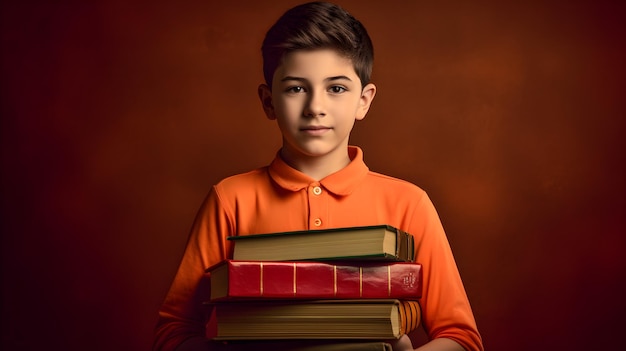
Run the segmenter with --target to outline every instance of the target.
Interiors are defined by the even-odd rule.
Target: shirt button
[[[316,185],[313,189],[313,193],[316,195],[320,195],[322,192],[322,191],[321,187],[317,186]]]
[[[322,223],[321,219],[317,218],[314,221],[314,225],[318,227],[321,226]]]

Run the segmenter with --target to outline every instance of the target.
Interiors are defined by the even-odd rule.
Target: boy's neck
[[[349,164],[351,160],[348,152],[348,148],[340,148],[329,154],[322,156],[292,155],[287,149],[283,147],[280,152],[281,158],[289,165],[297,170],[318,181],[344,168]]]

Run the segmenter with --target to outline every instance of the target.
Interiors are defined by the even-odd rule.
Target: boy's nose
[[[323,99],[323,94],[315,93],[308,94],[309,95],[304,108],[304,117],[310,117],[325,116],[324,106]]]

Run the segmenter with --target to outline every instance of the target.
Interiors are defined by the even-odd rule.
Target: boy
[[[418,350],[482,350],[482,342],[446,237],[433,205],[423,190],[408,182],[371,172],[364,163],[361,149],[347,144],[355,121],[364,119],[376,93],[376,87],[369,82],[373,61],[373,47],[363,25],[338,6],[326,3],[310,3],[298,6],[286,12],[267,33],[262,49],[265,81],[257,90],[266,116],[277,123],[282,135],[283,145],[269,166],[222,180],[209,193],[195,221],[180,267],[159,314],[154,350],[215,350],[220,346],[204,338],[209,311],[203,310],[202,303],[208,295],[208,281],[202,279],[204,269],[232,256],[232,244],[226,240],[227,236],[326,228],[388,224],[415,235],[417,261],[423,265],[423,295],[420,301],[423,323],[431,341]],[[414,350],[407,335],[393,342],[394,350]]]

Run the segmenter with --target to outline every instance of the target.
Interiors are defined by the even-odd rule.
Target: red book
[[[329,299],[384,298],[417,300],[421,296],[422,284],[421,264],[410,262],[340,263],[300,261],[295,262],[279,261],[248,261],[226,260],[206,270],[211,279],[211,300],[242,298],[277,298]]]

